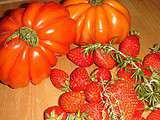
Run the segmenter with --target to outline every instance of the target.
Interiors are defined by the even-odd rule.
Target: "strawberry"
[[[84,93],[80,92],[76,92],[70,91],[71,92],[67,92],[61,95],[59,99],[59,104],[65,112],[71,113],[75,113],[79,111],[80,109],[80,112],[83,108],[81,107],[84,106],[85,102],[85,97]]]
[[[120,68],[122,69],[119,69],[117,73],[118,77],[118,78],[126,80],[130,79],[132,76],[132,72],[129,70],[126,71],[124,68]]]
[[[103,50],[101,49],[97,49],[96,51],[95,49],[93,56],[94,62],[98,67],[102,67],[107,69],[111,69],[116,66],[117,63],[116,62],[111,55],[112,54],[107,53]]]
[[[84,54],[84,48],[78,47],[71,49],[67,54],[67,58],[72,62],[77,65],[81,67],[88,67],[92,65],[93,63],[93,57],[91,53],[89,52],[88,54]]]
[[[87,85],[90,83],[90,79],[86,69],[84,68],[79,67],[75,69],[74,69],[70,76],[70,88],[74,91],[81,91],[85,90]]]
[[[86,100],[89,102],[100,102],[101,100],[101,94],[102,90],[101,86],[100,86],[95,82],[93,82],[88,85],[86,90],[85,91]]]
[[[152,73],[151,71],[143,67],[142,69],[144,74],[145,75],[149,77],[151,77]]]
[[[120,68],[117,73],[118,78],[122,79],[123,80],[129,81],[133,83],[137,82],[136,81],[135,77],[134,79],[133,76],[134,73],[136,71],[132,69],[134,68],[130,65],[127,65],[126,68]],[[139,64],[138,65],[139,67]]]
[[[142,113],[143,115],[144,109],[144,105],[142,101],[138,101],[137,105],[134,112],[132,116],[132,120],[143,120]]]
[[[50,79],[53,85],[58,89],[63,90],[64,88],[68,88],[69,87],[68,83],[69,75],[65,72],[62,70],[56,69],[52,69],[51,72]]]
[[[119,78],[125,80],[131,81],[135,83],[136,80],[132,77],[133,73],[134,73],[133,70],[126,70],[123,68],[121,69],[119,69],[117,73],[118,77]]]
[[[131,81],[135,83],[136,81],[135,77],[134,79],[133,76],[133,75],[135,71],[131,65],[129,65],[126,67],[126,71],[124,68],[119,69],[119,71],[117,73],[118,77],[125,80]],[[142,70],[144,74],[145,75],[149,77],[152,75],[151,71],[146,69],[141,63],[136,63],[137,66],[142,69]]]
[[[44,120],[66,120],[67,116],[67,113],[63,111],[63,109],[59,106],[54,106],[47,108],[44,112]]]
[[[153,52],[148,54],[144,57],[143,62],[144,67],[149,67],[149,66],[153,68],[154,70],[159,71],[160,71],[160,52]]]
[[[136,58],[138,55],[140,51],[140,46],[139,37],[140,36],[136,35],[132,34],[134,35],[130,35],[126,37],[124,41],[121,42],[119,46],[119,50],[123,53],[134,58]]]
[[[133,86],[132,82],[127,81],[123,80],[119,80],[117,81],[113,84],[109,86],[106,90],[110,95],[109,95],[110,97],[111,105],[114,106],[114,111],[115,113],[118,117],[120,119],[119,117],[122,116],[124,117],[124,120],[132,120],[132,117],[135,111],[136,107],[138,103],[138,101],[136,93]],[[119,111],[123,111],[122,114],[121,116],[120,114],[121,112]]]
[[[86,112],[88,116],[88,119],[95,120],[103,120],[101,119],[105,120],[109,120],[108,112],[105,111],[106,113],[105,119],[103,119],[103,111],[102,113],[103,109],[103,105],[100,103],[90,103],[87,105]]]
[[[148,116],[146,120],[160,120],[160,109],[156,110],[155,110],[151,112],[149,116]]]
[[[106,81],[110,81],[111,79],[111,73],[108,69],[104,68],[99,68],[101,67],[97,68],[91,73],[91,77],[92,75],[94,80],[95,78],[95,82],[96,81],[100,82],[101,80]]]

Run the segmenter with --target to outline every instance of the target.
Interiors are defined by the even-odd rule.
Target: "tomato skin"
[[[24,25],[32,28],[34,24],[35,19],[37,14],[40,10],[40,8],[45,4],[41,3],[32,3],[34,4],[30,4],[26,9],[24,13],[23,19],[23,23]]]
[[[8,75],[10,74],[10,70],[11,70],[13,65],[14,65],[17,58],[23,49],[23,44],[22,44],[23,42],[18,41],[20,40],[15,39],[14,40],[10,42],[7,46],[5,46],[2,48],[0,48],[0,53],[1,57],[0,62],[0,79],[3,83],[8,84]]]
[[[11,13],[11,17],[14,21],[16,25],[17,24],[18,27],[22,26],[22,20],[21,20],[24,10],[25,9],[16,9]]]
[[[115,0],[104,0],[101,4],[97,5],[94,5],[89,2],[93,0],[65,0],[64,5],[67,8],[70,13],[71,19],[72,17],[75,21],[76,19],[76,37],[75,44],[82,45],[84,45],[99,42],[105,44],[103,43],[107,43],[115,38],[114,39],[114,43],[119,43],[128,35],[130,28],[130,16],[128,10],[118,2]]]
[[[57,59],[55,53],[50,51],[50,50],[46,48],[42,45],[40,45],[40,48],[42,52],[43,50],[43,54],[44,56],[47,60],[50,65],[51,66],[52,66],[56,65]]]
[[[56,54],[66,54],[69,49],[70,44],[73,43],[75,36],[75,25],[76,27],[75,21],[70,18],[69,13],[63,6],[57,3],[52,2],[44,3],[37,2],[31,4],[27,7],[23,9],[22,8],[18,8],[12,11],[9,15],[4,17],[0,22],[0,78],[1,82],[13,88],[18,88],[27,86],[30,81],[35,85],[39,84],[42,80],[49,76],[50,72],[50,68],[55,65],[57,61]],[[34,34],[30,33],[28,35],[36,35],[37,39],[33,39],[29,40],[25,38],[24,39],[20,36],[11,37],[15,32],[23,29],[21,28],[33,31]],[[34,45],[34,41],[30,40],[39,40]],[[24,34],[26,35],[24,31],[20,34]]]
[[[65,9],[65,8],[58,4],[55,6],[54,4],[56,3],[51,2],[46,5],[40,8],[41,13],[35,18],[33,27],[35,28],[33,29],[39,30],[37,29],[45,28],[45,27],[50,25],[51,24],[55,21],[55,19],[63,17],[69,16],[69,12],[66,10]],[[53,10],[54,8],[54,12]],[[47,12],[47,16],[46,14]]]
[[[29,73],[31,77],[31,82],[36,85],[37,84],[41,82],[41,81],[47,77],[49,77],[50,69],[48,61],[45,59],[43,55],[41,50],[38,48],[31,48],[29,52]]]
[[[10,86],[13,88],[21,87],[25,87],[29,82],[30,78],[29,77],[29,68],[28,63],[29,63],[28,59],[29,61],[28,56],[29,58],[28,54],[28,50],[29,50],[27,45],[24,45],[24,49],[23,47],[22,51],[17,58],[14,65],[12,67],[8,76],[7,82],[8,81]],[[18,75],[16,74],[19,73]]]

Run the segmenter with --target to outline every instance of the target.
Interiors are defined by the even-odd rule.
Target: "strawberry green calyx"
[[[76,120],[82,120],[81,116],[81,112],[79,110],[76,116]]]
[[[78,111],[75,115],[69,114],[68,115],[66,120],[87,120],[82,117],[83,114],[80,113],[82,112]]]
[[[68,114],[66,120],[74,120],[75,118],[76,117],[70,114]]]
[[[90,2],[89,0],[90,4],[95,5],[100,5],[105,1],[103,0],[90,0]]]
[[[48,119],[45,120],[62,120],[63,116],[63,112],[62,114],[58,116],[59,115],[56,115],[55,111],[52,111],[50,115],[50,117],[48,114]]]
[[[102,49],[106,52],[108,53],[113,52],[115,53],[115,56],[112,56],[116,61],[118,64],[120,68],[122,68],[126,69],[127,65],[131,65],[132,67],[135,71],[132,76],[132,77],[136,79],[137,81],[135,89],[140,99],[144,101],[146,104],[147,109],[152,109],[150,110],[156,109],[158,104],[160,104],[160,77],[158,72],[153,70],[152,73],[151,77],[146,76],[143,71],[140,67],[136,65],[136,61],[137,62],[141,59],[137,58],[133,58],[130,56],[128,56],[123,53],[115,48],[114,47],[111,43],[104,45],[103,45],[99,43],[95,43],[97,44],[93,44],[86,46],[84,46],[85,50],[85,53],[87,53],[91,51],[93,51],[97,49]]]
[[[66,92],[70,91],[71,90],[70,87],[70,83],[68,78],[65,82],[65,84],[62,88],[61,91]]]
[[[26,41],[30,46],[35,47],[38,45],[39,41],[38,35],[37,35],[36,31],[35,31],[32,29],[28,27],[24,27],[26,26],[22,27],[10,36],[8,37],[6,42],[10,41],[15,38],[18,37],[22,40]]]
[[[135,35],[140,36],[140,33],[134,30],[133,30],[129,32],[129,35]]]
[[[160,52],[160,45],[158,44],[154,44],[152,49],[151,47],[150,49],[152,53],[155,52]]]

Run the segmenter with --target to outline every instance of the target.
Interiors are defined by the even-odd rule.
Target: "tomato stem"
[[[105,1],[103,0],[90,0],[90,4],[95,5],[99,5],[103,3]]]
[[[27,43],[33,47],[36,47],[38,45],[39,39],[37,33],[32,29],[28,27],[24,26],[25,27],[22,27],[17,31],[7,38],[7,42],[10,41],[15,38],[18,37],[23,40],[27,42]]]

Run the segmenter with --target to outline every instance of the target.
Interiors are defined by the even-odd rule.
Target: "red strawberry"
[[[102,90],[101,86],[99,86],[96,82],[92,82],[92,83],[88,85],[86,90],[85,91],[86,100],[89,102],[100,102],[101,100],[101,94]]]
[[[160,120],[160,109],[156,110],[155,110],[151,112],[149,116],[148,116],[146,120]]]
[[[73,49],[68,52],[67,57],[67,58],[75,64],[81,67],[88,67],[93,64],[93,57],[91,53],[89,52],[88,54],[84,54],[84,48],[78,47],[77,47]]]
[[[93,55],[94,59],[93,57],[95,63],[98,67],[102,67],[108,69],[113,69],[111,68],[115,67],[116,63],[117,64],[115,60],[112,58],[111,54],[107,53],[101,49],[96,49],[98,50],[95,50]]]
[[[159,71],[160,71],[160,52],[153,52],[155,53],[151,53],[145,56],[143,62],[144,67],[149,67],[149,66],[153,68],[154,70]]]
[[[130,65],[126,65],[128,66],[125,68],[120,68],[117,73],[118,77],[119,78],[123,80],[129,81],[133,83],[132,84],[136,82],[136,80],[137,79],[133,78],[133,73],[134,75],[135,70],[132,69],[134,68]]]
[[[133,71],[128,69],[129,70],[125,70],[124,68],[120,69],[119,68],[118,74],[117,72],[118,78],[125,80],[131,81],[135,82],[135,79],[133,77],[132,79]]]
[[[119,70],[117,74],[119,78],[121,78],[125,80],[136,82],[136,80],[137,79],[133,78],[133,75],[135,71],[131,65],[129,65],[126,67],[126,71],[124,68],[120,69]],[[145,75],[149,77],[152,75],[151,71],[148,70],[144,68],[144,65],[143,67],[141,63],[136,63],[137,66],[141,68],[144,74]]]
[[[44,112],[44,120],[49,120],[53,119],[60,120],[66,120],[67,116],[67,113],[63,111],[63,109],[59,106],[54,106],[47,108]]]
[[[151,71],[145,68],[142,68],[144,75],[149,76],[147,77],[151,77],[152,73]]]
[[[103,119],[104,120],[103,117],[102,110],[103,112],[103,105],[100,103],[90,103],[87,105],[86,112],[88,116],[91,120],[102,120]],[[105,120],[109,120],[108,113],[107,111],[106,113],[106,119]]]
[[[132,120],[132,117],[135,111],[138,101],[136,93],[133,86],[132,82],[127,81],[123,80],[119,80],[115,82],[116,83],[109,86],[111,87],[108,87],[106,91],[111,94],[110,97],[111,103],[112,101],[112,106],[117,104],[117,100],[119,101],[117,105],[117,106],[114,107],[114,110],[118,117],[119,116],[120,118],[120,110],[124,112],[122,112],[123,114],[124,120]]]
[[[85,97],[84,93],[80,92],[76,92],[70,91],[71,92],[67,92],[61,95],[59,99],[59,104],[65,112],[74,113],[78,112],[80,109],[80,112],[83,108],[81,107],[84,106],[85,102]]]
[[[73,71],[70,76],[70,88],[74,91],[81,91],[85,90],[87,85],[90,83],[90,79],[86,69],[85,68],[81,68],[79,67],[74,70]]]
[[[140,51],[140,47],[139,36],[137,35],[129,35],[129,36],[125,38],[125,40],[120,43],[119,50],[123,53],[134,58],[137,57]]]
[[[144,105],[142,101],[138,101],[138,103],[132,116],[133,116],[132,119],[133,120],[143,120],[142,113],[143,115],[144,109]]]
[[[106,81],[110,81],[111,79],[111,73],[108,69],[104,68],[100,68],[100,67],[96,69],[92,72],[93,79],[96,79],[94,80],[100,82],[101,80]]]
[[[69,78],[68,74],[66,73],[62,70],[56,69],[52,69],[51,72],[50,78],[52,83],[56,88],[61,90],[70,86],[68,84],[67,82],[69,81],[67,81]]]

